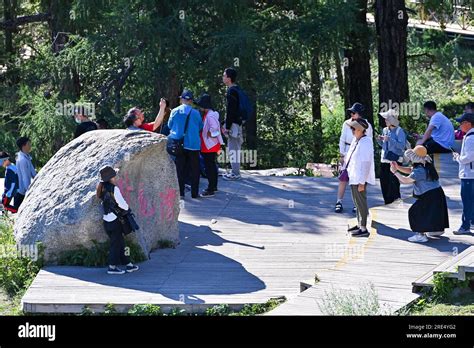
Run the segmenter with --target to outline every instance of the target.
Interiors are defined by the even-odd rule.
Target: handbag
[[[181,156],[184,152],[184,141],[186,134],[188,126],[189,121],[189,117],[192,111],[192,109],[191,109],[186,118],[184,131],[183,136],[179,139],[175,139],[168,137],[167,145],[166,149],[168,153],[172,156]]]
[[[387,151],[386,153],[385,151],[384,158],[385,160],[394,161],[398,161],[400,157],[400,156],[395,153],[391,151]]]
[[[338,178],[340,182],[347,182],[349,181],[349,177],[348,173],[347,168],[349,164],[353,154],[355,151],[360,140],[358,140],[349,158],[345,167],[341,172]]]

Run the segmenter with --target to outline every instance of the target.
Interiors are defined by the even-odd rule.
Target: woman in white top
[[[101,180],[97,187],[96,195],[102,202],[104,213],[103,217],[105,230],[110,239],[109,265],[108,274],[121,274],[133,272],[139,270],[138,266],[132,264],[129,257],[125,251],[125,243],[124,236],[125,228],[117,215],[120,215],[120,212],[125,212],[129,210],[129,207],[116,183],[116,179],[117,171],[109,166],[105,166],[100,169]],[[126,265],[126,270],[122,270],[117,266],[120,265]]]
[[[366,190],[367,184],[375,185],[375,176],[374,153],[373,142],[372,138],[367,136],[366,132],[369,127],[368,121],[362,119],[358,119],[349,123],[350,128],[354,134],[354,138],[348,151],[347,158],[347,171],[353,200],[357,210],[357,225],[347,230],[355,237],[365,237],[370,235],[367,229],[368,208]]]
[[[347,120],[343,123],[339,144],[340,156],[341,168],[344,169],[346,165],[345,160],[347,154],[350,146],[354,138],[354,136],[350,126],[348,125],[353,121],[363,117],[361,115],[365,109],[363,105],[359,103],[354,103],[352,107],[346,110],[350,113],[351,118]],[[348,183],[344,181],[340,181],[338,189],[337,201],[335,207],[335,213],[342,213],[343,209],[342,202],[344,197],[345,191],[347,184]],[[368,123],[369,127],[366,131],[366,135],[371,138],[373,137],[373,131],[372,126]],[[355,213],[355,206],[353,210]]]

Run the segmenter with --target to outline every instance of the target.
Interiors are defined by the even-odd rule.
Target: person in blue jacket
[[[192,198],[199,198],[199,189],[200,169],[199,158],[201,146],[200,132],[203,128],[203,124],[201,116],[198,110],[192,107],[193,101],[193,93],[185,88],[180,97],[180,101],[181,105],[172,110],[168,124],[170,131],[169,137],[178,140],[184,137],[184,151],[182,155],[176,157],[175,161],[176,165],[181,198],[184,199],[185,193],[185,183],[187,175],[190,170],[191,178],[191,194]]]
[[[10,155],[5,152],[0,152],[0,164],[5,168],[5,172],[4,191],[2,195],[2,202],[4,209],[13,213],[16,213],[18,209],[17,204],[18,203],[17,194],[19,185],[19,181],[16,166],[11,162]],[[14,205],[10,204],[13,198],[14,200]]]

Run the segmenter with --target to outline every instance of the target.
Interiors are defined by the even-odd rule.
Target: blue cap
[[[180,97],[182,99],[189,100],[193,100],[193,94],[190,90],[184,89]]]
[[[474,125],[474,113],[464,113],[461,117],[455,119],[459,123],[466,121],[469,122]]]

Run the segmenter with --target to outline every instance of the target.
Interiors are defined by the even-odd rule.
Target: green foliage
[[[259,304],[247,304],[239,311],[234,311],[226,304],[217,305],[213,307],[209,308],[205,311],[204,315],[209,316],[251,316],[260,315],[272,310],[278,306],[286,300],[285,298],[275,298],[269,300],[265,303]]]
[[[128,312],[129,315],[134,316],[161,316],[164,314],[163,313],[160,306],[155,305],[151,304],[137,304],[132,307]]]
[[[432,301],[444,301],[449,299],[455,289],[460,289],[469,287],[469,279],[464,280],[466,281],[461,281],[455,278],[450,278],[447,273],[437,273],[434,275],[433,282],[434,286],[432,294]]]
[[[19,252],[13,234],[13,221],[5,217],[0,217],[0,286],[8,296],[13,297],[25,291],[29,286],[43,265],[42,258],[42,249],[41,245],[37,244],[38,252],[38,260],[34,260]]]
[[[159,240],[157,244],[158,244],[158,248],[161,249],[175,248],[176,247],[175,243],[169,240]]]
[[[108,265],[108,258],[110,245],[108,241],[103,243],[99,243],[96,241],[92,241],[93,245],[92,247],[88,248],[78,246],[76,249],[62,252],[57,259],[57,263],[60,265],[80,266],[91,267],[102,267]],[[140,247],[129,239],[125,242],[129,249],[132,262],[137,263],[145,261],[147,259]]]
[[[205,314],[207,316],[228,316],[232,311],[228,304],[222,304],[221,305],[217,305],[206,309]]]
[[[108,316],[115,316],[119,313],[115,307],[115,305],[111,303],[107,303],[104,307],[104,311],[103,315]]]
[[[353,315],[357,316],[384,315],[390,315],[391,313],[389,309],[380,304],[379,299],[373,284],[365,284],[357,291],[333,290],[329,293],[326,293],[325,297],[320,304],[321,311],[326,315]]]

